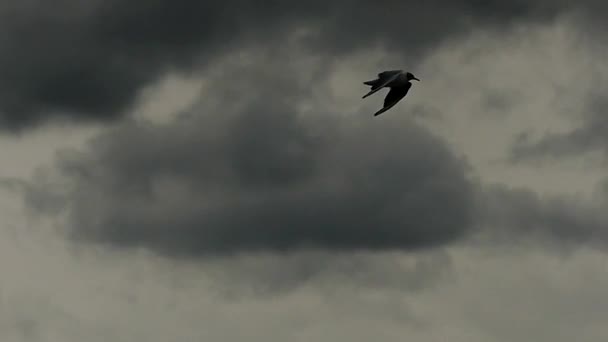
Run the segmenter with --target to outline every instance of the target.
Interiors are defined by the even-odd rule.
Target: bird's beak
[[[418,79],[418,78],[414,77],[413,80],[421,81]]]

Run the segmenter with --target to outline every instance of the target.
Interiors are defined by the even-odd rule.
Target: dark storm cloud
[[[260,122],[260,126],[236,122],[225,135],[214,140],[199,137],[200,131],[180,129],[143,129],[134,125],[102,138],[106,145],[103,150],[94,150],[92,159],[70,161],[71,176],[77,179],[71,203],[73,233],[78,237],[104,241],[119,245],[142,245],[168,253],[183,254],[229,253],[238,251],[265,250],[283,251],[300,248],[361,249],[413,249],[441,244],[460,237],[468,227],[471,191],[462,166],[436,139],[418,127],[401,127],[397,129],[353,127],[346,130],[330,130],[315,139],[306,127],[291,131],[288,126],[298,126],[286,108],[242,113]],[[179,123],[200,126],[202,121]],[[277,120],[284,120],[282,128],[275,126]],[[264,137],[258,143],[252,137]],[[182,136],[174,139],[178,131]]]
[[[297,85],[283,81],[269,68],[257,68],[251,76],[244,70],[230,68],[235,74],[226,75],[232,82],[218,83],[210,97],[235,106],[234,112],[223,107],[198,109],[170,124],[161,127],[129,122],[96,138],[88,151],[68,153],[59,158],[59,167],[67,182],[59,186],[44,182],[29,188],[30,207],[39,210],[50,207],[44,204],[45,197],[56,203],[65,202],[70,213],[70,231],[76,239],[127,247],[141,246],[169,255],[217,255],[251,251],[281,252],[301,249],[354,250],[413,250],[440,245],[461,237],[470,226],[473,196],[466,165],[452,154],[440,140],[413,123],[399,124],[370,119],[369,115],[352,115],[342,119],[328,113],[297,115],[297,104],[308,94]],[[244,98],[234,99],[232,87],[250,89]],[[281,71],[292,71],[281,65]]]
[[[568,132],[550,134],[546,135],[537,141],[531,141],[527,135],[521,135],[512,149],[510,158],[514,161],[529,161],[553,159],[561,157],[567,157],[578,156],[588,152],[599,151],[608,156],[608,135],[606,135],[608,128],[608,100],[604,94],[592,94],[587,104],[581,111],[582,124],[578,127]]]
[[[0,4],[0,120],[4,129],[24,128],[41,122],[51,117],[64,117],[80,120],[117,118],[128,111],[140,89],[170,70],[188,71],[197,66],[204,67],[208,61],[220,58],[236,47],[243,48],[254,46],[280,47],[295,29],[312,29],[312,34],[302,42],[317,53],[339,58],[340,54],[384,44],[394,51],[405,51],[409,58],[406,64],[414,66],[415,57],[444,38],[484,25],[502,27],[514,20],[544,20],[567,8],[557,1],[477,1],[473,0],[389,1],[372,2],[359,0],[325,1],[267,1],[262,5],[253,1],[232,0],[218,1],[169,0],[137,1],[61,1],[13,0]],[[594,1],[580,1],[575,7],[586,7]]]

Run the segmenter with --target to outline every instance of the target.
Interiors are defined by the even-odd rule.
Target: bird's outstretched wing
[[[397,74],[400,74],[404,71],[402,70],[387,70],[389,71],[384,71],[378,74],[378,78],[380,79],[389,78]]]
[[[411,87],[411,83],[406,83],[406,85],[399,87],[392,87],[386,96],[384,100],[384,104],[385,108],[386,106],[394,104],[398,102],[404,97],[406,96],[408,92]]]
[[[399,87],[392,87],[388,94],[386,95],[383,108],[374,114],[374,116],[380,115],[391,108],[406,96],[411,86],[411,83],[407,83],[405,86]]]

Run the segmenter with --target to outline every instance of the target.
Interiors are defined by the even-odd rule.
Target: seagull
[[[367,94],[362,97],[363,99],[373,94],[383,88],[386,87],[391,88],[384,100],[383,108],[376,112],[374,116],[380,115],[391,108],[403,98],[405,97],[412,85],[411,80],[421,81],[410,72],[405,72],[402,70],[390,70],[379,73],[377,79],[363,82],[366,85],[371,86],[371,90]]]

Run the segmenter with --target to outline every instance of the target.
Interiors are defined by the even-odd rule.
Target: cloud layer
[[[66,1],[49,4],[30,0],[1,5],[5,29],[0,44],[16,53],[0,56],[0,70],[8,77],[0,80],[2,105],[22,109],[2,116],[11,128],[26,128],[58,115],[77,120],[118,118],[112,125],[91,125],[99,129],[86,147],[79,146],[91,132],[69,127],[37,130],[18,139],[0,134],[1,176],[27,178],[33,167],[57,160],[27,181],[0,178],[0,266],[5,273],[0,284],[0,340],[93,341],[239,340],[258,341],[402,341],[404,336],[417,341],[518,341],[599,341],[606,335],[606,263],[608,190],[594,183],[603,173],[580,162],[574,171],[560,163],[544,166],[494,162],[507,155],[514,136],[525,129],[549,142],[527,156],[534,159],[551,153],[561,162],[564,155],[605,148],[601,110],[604,55],[596,37],[581,28],[601,16],[603,2],[529,1],[405,1],[265,2],[265,8],[238,1],[211,2],[117,1],[77,4]],[[365,89],[360,82],[391,63],[412,70],[423,79],[401,104],[381,118],[371,118],[383,95],[358,102]],[[191,81],[146,93],[156,98],[131,111],[141,89],[168,72],[177,79],[185,72]],[[592,14],[543,24],[562,11],[585,8]],[[24,188],[29,211],[22,212],[17,193]],[[153,125],[147,118],[184,110]],[[66,229],[69,239],[49,227],[49,222]],[[54,158],[48,152],[72,145]],[[573,194],[593,187],[593,196]],[[39,213],[49,213],[52,221],[40,220]],[[450,39],[473,30],[465,39]],[[197,104],[185,105],[199,93]]]

